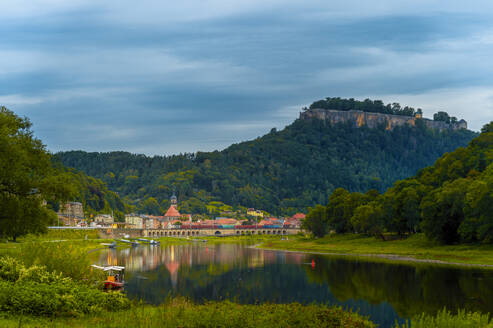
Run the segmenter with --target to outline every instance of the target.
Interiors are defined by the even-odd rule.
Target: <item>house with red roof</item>
[[[304,220],[306,216],[304,213],[298,213],[294,214],[291,218],[291,219],[296,220]]]

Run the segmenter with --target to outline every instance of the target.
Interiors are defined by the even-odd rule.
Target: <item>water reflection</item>
[[[163,247],[138,247],[133,249],[109,250],[102,253],[100,260],[101,264],[122,265],[127,267],[127,292],[130,297],[144,299],[149,302],[159,304],[169,295],[182,295],[197,301],[231,299],[243,303],[273,302],[278,303],[294,302],[307,303],[315,302],[340,305],[357,310],[369,316],[383,327],[389,327],[398,319],[406,318],[421,312],[433,313],[445,307],[452,310],[459,308],[485,312],[493,312],[493,272],[484,270],[451,268],[447,267],[397,265],[297,253],[258,250],[235,244],[224,244],[210,245],[198,243]]]

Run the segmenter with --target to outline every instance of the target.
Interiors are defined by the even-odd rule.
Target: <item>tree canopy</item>
[[[17,238],[28,233],[39,233],[45,231],[47,226],[56,216],[49,206],[46,206],[46,202],[60,202],[66,200],[76,193],[71,175],[53,166],[49,155],[41,141],[33,137],[30,120],[19,117],[5,107],[0,107],[0,232],[3,237]]]
[[[351,193],[343,189],[338,189],[333,192],[326,207],[326,217],[319,219],[327,223],[326,229],[316,231],[359,232],[379,235],[383,232],[394,232],[402,235],[423,232],[431,239],[448,244],[463,242],[493,242],[493,133],[490,122],[482,129],[482,133],[470,142],[468,146],[443,155],[433,165],[420,170],[415,176],[397,182],[384,193],[365,197],[359,193]]]

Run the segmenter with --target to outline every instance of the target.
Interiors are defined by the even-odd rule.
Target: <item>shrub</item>
[[[130,302],[123,293],[115,292],[106,293],[97,289],[68,280],[64,282],[48,283],[40,283],[32,282],[14,283],[7,281],[0,281],[0,311],[7,312],[13,314],[19,314],[51,316],[74,316],[82,314],[94,313],[98,313],[102,311],[108,311],[126,309],[130,308]]]
[[[24,265],[17,260],[9,256],[5,256],[5,257],[0,258],[0,279],[1,279],[14,282],[18,280],[20,276],[22,268],[23,269],[24,269]]]
[[[27,268],[21,263],[12,257],[2,257],[0,261],[0,311],[15,314],[55,316],[64,315],[75,315],[99,312],[105,310],[115,310],[126,309],[130,307],[130,302],[124,294],[118,292],[106,293],[92,286],[75,281],[68,277],[64,277],[62,273],[47,270],[45,266],[34,265]]]

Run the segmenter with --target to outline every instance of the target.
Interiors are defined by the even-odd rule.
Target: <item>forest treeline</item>
[[[270,133],[251,141],[234,144],[222,151],[204,152],[167,156],[150,156],[130,154],[126,152],[90,153],[82,151],[57,152],[54,157],[64,165],[84,172],[89,175],[101,180],[135,210],[155,214],[163,213],[170,206],[168,201],[174,189],[178,197],[180,209],[186,213],[208,213],[208,204],[219,201],[236,207],[241,206],[258,208],[277,215],[290,215],[300,211],[306,211],[313,203],[326,203],[328,197],[338,186],[350,191],[364,192],[371,189],[384,191],[397,180],[413,175],[421,168],[431,164],[444,153],[465,145],[478,134],[468,130],[446,131],[430,130],[418,121],[416,127],[404,126],[387,131],[384,126],[373,129],[365,127],[356,128],[348,124],[329,125],[319,120],[298,120],[280,131],[272,129]]]
[[[479,136],[471,141],[467,147],[461,147],[454,151],[443,155],[433,165],[420,170],[415,176],[398,181],[383,194],[374,189],[365,193],[351,192],[343,188],[338,188],[331,194],[327,205],[318,205],[310,211],[305,222],[305,227],[318,237],[322,236],[331,231],[338,233],[356,232],[381,236],[388,231],[403,235],[422,232],[431,239],[447,244],[462,242],[493,242],[493,122],[484,126]]]

